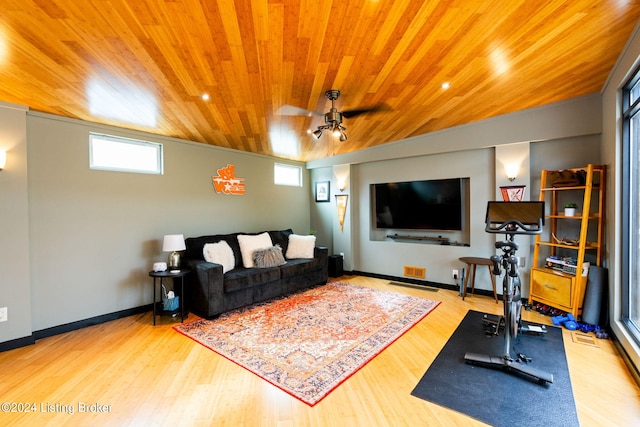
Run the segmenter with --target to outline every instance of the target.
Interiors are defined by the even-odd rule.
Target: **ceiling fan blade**
[[[360,115],[372,112],[377,112],[391,110],[386,104],[379,104],[377,105],[365,108],[350,110],[342,111],[341,113],[343,117],[347,118],[351,118]]]
[[[290,105],[285,104],[279,108],[275,113],[279,115],[290,116],[321,116],[324,114],[313,111]]]

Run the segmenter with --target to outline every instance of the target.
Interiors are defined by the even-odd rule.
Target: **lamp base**
[[[180,267],[181,259],[180,260],[180,255],[178,252],[174,251],[169,255],[168,260],[168,268],[172,269],[176,269]]]

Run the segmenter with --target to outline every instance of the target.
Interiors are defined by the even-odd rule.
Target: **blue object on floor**
[[[567,315],[562,316],[558,316],[552,317],[552,321],[554,325],[559,326],[563,326],[569,330],[574,330],[578,329],[578,324],[574,316],[570,313],[565,314]]]

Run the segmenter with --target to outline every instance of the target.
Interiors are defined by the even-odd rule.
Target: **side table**
[[[493,289],[494,298],[497,304],[498,302],[496,290],[496,285],[494,276],[492,272],[492,262],[490,259],[477,257],[462,257],[458,259],[468,265],[468,272],[465,278],[463,286],[462,299],[463,301],[467,292],[467,288],[470,275],[471,277],[471,285],[472,295],[474,292],[475,278],[477,265],[485,265],[488,267],[491,281]]]
[[[164,278],[180,278],[181,293],[180,294],[181,301],[179,303],[181,317],[181,321],[184,322],[184,309],[185,303],[184,296],[184,277],[188,275],[191,271],[189,268],[182,268],[178,270],[156,271],[150,271],[149,276],[153,277],[153,324],[156,325],[157,306],[156,293],[156,280],[159,279],[161,289]],[[162,292],[160,289],[160,302],[162,302]]]

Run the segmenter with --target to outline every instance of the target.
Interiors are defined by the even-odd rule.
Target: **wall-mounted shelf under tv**
[[[468,246],[470,245],[458,242],[451,242],[450,238],[439,236],[438,237],[432,236],[401,235],[397,234],[391,235],[386,235],[387,238],[395,240],[399,240],[422,241],[428,243],[436,243],[441,245],[464,246]]]

